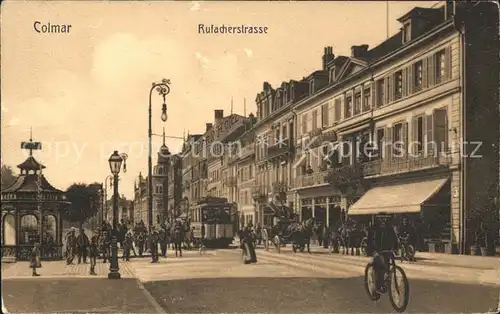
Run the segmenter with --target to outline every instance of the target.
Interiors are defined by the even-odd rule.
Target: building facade
[[[353,46],[351,57],[339,56],[324,64],[323,72],[328,73],[328,83],[317,90],[310,90],[308,97],[294,105],[298,123],[297,134],[297,153],[295,157],[294,186],[299,212],[302,218],[320,216],[320,220],[332,223],[339,217],[338,208],[343,207],[353,216],[370,216],[379,212],[385,212],[425,217],[426,242],[436,241],[449,251],[466,252],[473,241],[471,229],[466,224],[476,225],[478,217],[484,216],[498,190],[498,82],[498,76],[492,77],[489,71],[479,71],[489,64],[498,71],[498,51],[492,48],[498,37],[498,26],[482,24],[489,32],[479,41],[471,35],[477,26],[473,21],[491,8],[489,3],[463,4],[448,2],[442,8],[415,8],[397,20],[402,24],[401,31],[376,47],[369,50],[367,45]],[[361,181],[365,184],[339,184],[334,181]],[[332,50],[327,46],[323,60],[331,58]],[[318,84],[314,78],[308,79],[311,89]],[[472,207],[485,209],[483,213],[473,213]],[[361,150],[367,143],[372,143],[369,150]],[[477,157],[470,154],[477,149]]]
[[[223,111],[216,110],[214,124],[207,124],[205,134],[190,138],[190,147],[183,150],[183,202],[195,202],[205,196],[225,197],[237,203],[241,222],[271,225],[273,216],[292,210],[301,221],[311,217],[328,227],[342,224],[344,210],[356,220],[367,223],[381,212],[410,217],[422,236],[420,248],[432,243],[442,251],[466,253],[475,241],[474,234],[481,221],[498,221],[498,213],[491,201],[498,198],[499,158],[499,101],[498,18],[492,3],[445,1],[441,7],[413,9],[397,20],[401,25],[400,31],[373,48],[363,44],[352,46],[350,56],[335,56],[332,46],[324,48],[320,69],[299,80],[289,80],[274,88],[266,81],[256,98],[256,123],[244,128],[237,138],[228,137],[220,150],[226,154],[223,158],[209,157],[207,146],[220,138],[214,135],[223,118]],[[239,154],[234,154],[234,141],[238,142]]]
[[[176,217],[182,214],[181,205],[183,196],[182,185],[182,180],[183,176],[182,171],[182,158],[179,154],[175,154],[170,156],[170,165],[168,175],[168,208],[167,217]]]

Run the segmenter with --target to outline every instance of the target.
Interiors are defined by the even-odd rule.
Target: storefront
[[[334,195],[332,196],[326,196],[306,197],[308,196],[301,197],[300,202],[301,206],[300,209],[300,216],[301,221],[306,220],[313,217],[316,221],[328,226],[337,223],[340,219],[341,209],[340,205],[341,201],[341,197],[338,195]]]
[[[451,225],[451,186],[449,177],[423,179],[397,183],[389,185],[381,185],[375,186],[370,189],[355,203],[348,210],[348,215],[357,221],[364,223],[370,221],[374,221],[375,216],[381,213],[393,215],[395,224],[398,224],[402,217],[406,217],[415,228],[419,236],[419,241],[418,245],[420,249],[427,249],[430,243],[437,247],[436,250],[444,252],[451,253],[451,242],[452,238]]]

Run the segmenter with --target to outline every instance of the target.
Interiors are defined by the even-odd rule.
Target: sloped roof
[[[46,167],[37,161],[33,156],[29,156],[24,162],[16,166],[19,168],[23,170],[34,170],[45,169]]]
[[[29,192],[38,193],[38,174],[22,174],[17,178],[15,182],[5,189],[0,192],[3,193],[10,193],[25,192]],[[42,174],[41,177],[41,192],[53,192],[62,193],[64,192],[52,186]]]

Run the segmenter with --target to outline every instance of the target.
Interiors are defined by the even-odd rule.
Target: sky
[[[149,94],[152,82],[166,78],[171,80],[171,93],[167,96],[168,118],[166,124],[160,120],[162,99],[153,93],[153,133],[161,134],[164,126],[167,136],[182,137],[186,134],[203,133],[207,122],[213,122],[215,109],[222,109],[229,115],[233,98],[233,113],[256,112],[255,99],[265,80],[275,87],[291,79],[300,79],[321,68],[323,48],[332,45],[334,54],[350,56],[350,46],[367,44],[372,48],[387,38],[386,2],[272,2],[268,1],[250,2],[121,2],[73,1],[69,2],[5,1],[1,7],[1,163],[16,168],[29,154],[20,149],[20,142],[29,140],[31,127],[34,140],[42,142],[43,149],[33,155],[46,166],[44,174],[55,187],[64,190],[74,182],[103,182],[110,172],[107,160],[114,150],[128,154],[126,173],[120,173],[119,193],[133,199],[133,185],[139,173],[147,174],[148,139],[147,135]],[[238,26],[242,25],[268,27],[268,33],[258,35],[198,34],[198,24]],[[402,27],[396,19],[416,6],[430,7],[437,2],[391,2],[389,6],[389,35],[396,33]],[[72,24],[70,33],[60,34],[37,33],[33,28],[36,21],[46,24]],[[179,151],[183,140],[171,138],[166,143],[174,153]],[[153,137],[154,162],[163,138]]]

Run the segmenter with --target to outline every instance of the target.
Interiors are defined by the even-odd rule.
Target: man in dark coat
[[[99,244],[99,230],[94,230],[90,242],[89,252],[90,262],[90,275],[98,275],[95,271],[96,262],[98,254]]]
[[[77,241],[76,232],[75,228],[71,228],[71,229],[66,236],[66,257],[67,263],[68,265],[73,263],[74,258],[77,253]]]
[[[159,259],[158,254],[158,250],[159,236],[158,231],[154,228],[156,227],[152,226],[150,232],[148,241],[152,259],[151,263],[158,263]]]
[[[83,258],[83,263],[87,263],[87,251],[89,247],[90,243],[88,236],[87,236],[82,228],[79,233],[76,240],[77,244],[78,263],[79,265],[82,261],[82,256]]]

